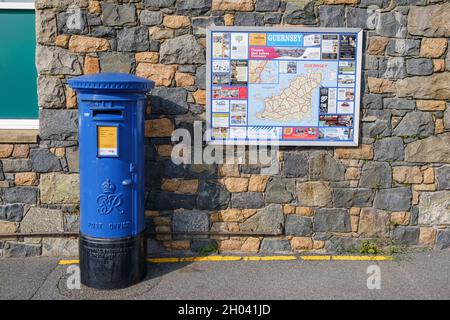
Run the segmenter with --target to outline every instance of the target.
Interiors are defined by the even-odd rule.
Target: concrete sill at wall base
[[[38,136],[39,132],[39,130],[31,129],[23,129],[19,130],[0,130],[0,143],[37,143]]]

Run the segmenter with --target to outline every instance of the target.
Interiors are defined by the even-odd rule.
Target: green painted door
[[[35,66],[35,14],[34,10],[0,10],[0,119],[38,119],[37,86],[37,74]]]

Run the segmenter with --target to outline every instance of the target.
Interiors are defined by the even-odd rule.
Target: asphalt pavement
[[[432,299],[450,299],[450,250],[404,254],[393,261],[304,261],[300,260],[284,261],[223,261],[160,263],[148,263],[148,276],[142,283],[126,289],[102,291],[83,287],[78,288],[76,278],[77,264],[60,265],[57,258],[26,258],[20,259],[4,258],[0,259],[0,299],[146,299],[207,299],[247,299],[251,300],[268,299]]]

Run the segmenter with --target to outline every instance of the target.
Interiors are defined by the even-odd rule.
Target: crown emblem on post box
[[[113,194],[115,192],[116,188],[114,184],[112,183],[111,183],[110,179],[107,179],[102,185],[104,195],[105,194]]]

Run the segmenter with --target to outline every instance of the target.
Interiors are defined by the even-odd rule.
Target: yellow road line
[[[212,261],[238,261],[242,260],[242,257],[240,256],[205,256],[203,257],[190,257],[182,258],[181,257],[180,262],[193,262]]]
[[[59,263],[59,265],[66,265],[79,264],[79,260],[60,260]]]
[[[319,255],[315,256],[313,255],[311,256],[300,256],[301,261],[302,260],[309,261],[327,261],[331,260],[331,256],[323,255]]]
[[[191,257],[169,258],[150,258],[146,259],[147,262],[158,263],[165,263],[186,262],[194,262],[215,261],[238,261],[242,260],[242,256],[203,256],[199,257]]]
[[[391,256],[332,256],[332,260],[339,261],[391,261],[395,259]]]
[[[390,261],[394,260],[393,256],[341,256],[319,255],[299,256],[299,257],[292,255],[268,256],[216,256],[185,257],[171,257],[147,258],[146,261],[152,263],[169,263],[192,262],[209,262],[238,261],[290,261],[294,260],[313,261]],[[58,265],[66,265],[79,264],[79,260],[60,260]]]
[[[244,256],[243,259],[245,261],[261,261],[261,257],[257,256]]]
[[[262,256],[261,259],[263,261],[282,261],[293,260],[297,260],[297,257],[295,256]]]
[[[204,258],[208,258],[204,261],[237,261],[242,260],[242,257],[240,256],[209,256]]]
[[[247,261],[282,261],[297,260],[297,257],[295,256],[290,256],[284,255],[286,256],[244,256],[243,255],[242,260]]]

